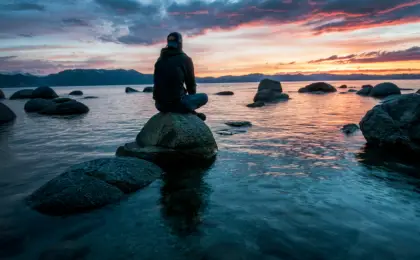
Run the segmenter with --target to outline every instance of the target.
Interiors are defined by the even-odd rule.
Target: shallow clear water
[[[220,149],[217,160],[206,172],[194,173],[195,177],[177,181],[161,179],[117,204],[83,214],[66,217],[48,217],[30,210],[23,203],[24,198],[43,184],[61,173],[71,165],[96,158],[113,156],[118,146],[133,140],[144,124],[156,112],[150,93],[124,94],[124,86],[54,88],[60,96],[76,89],[84,90],[85,95],[97,95],[100,99],[82,100],[92,109],[87,115],[70,118],[58,118],[26,114],[23,109],[25,101],[2,101],[18,114],[14,125],[0,127],[0,259],[35,259],[58,247],[69,259],[202,259],[253,259],[420,259],[420,179],[415,178],[416,169],[378,153],[364,149],[365,140],[360,132],[347,137],[338,130],[343,124],[358,123],[365,113],[380,101],[352,93],[320,95],[300,94],[296,90],[307,82],[287,82],[283,84],[284,92],[289,93],[292,99],[286,102],[253,109],[245,107],[253,99],[258,83],[199,85],[199,90],[209,94],[210,103],[200,111],[207,114],[207,122],[214,134]],[[231,136],[219,136],[216,131],[229,128],[223,124],[229,120],[249,120],[254,124],[247,132]],[[420,81],[393,81],[401,87],[420,89]],[[336,85],[358,86],[378,83],[373,81],[332,82]],[[233,90],[235,96],[217,96],[212,94],[222,90]],[[17,89],[4,89],[4,93],[8,96]],[[71,258],[69,252],[77,254]],[[145,86],[133,86],[140,89]]]

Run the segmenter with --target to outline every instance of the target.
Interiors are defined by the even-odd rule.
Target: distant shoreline
[[[153,75],[140,73],[134,70],[94,70],[90,69],[86,70],[80,69],[74,70],[66,70],[58,73],[45,76],[36,76],[28,74],[19,74],[9,75],[0,73],[0,88],[35,87],[42,85],[61,87],[88,86],[104,86],[127,85],[142,85],[153,84]],[[353,81],[374,80],[420,80],[420,74],[403,74],[381,75],[352,74],[348,75],[342,75],[319,73],[321,74],[281,74],[275,75],[253,74],[238,76],[204,77],[197,77],[196,79],[198,84],[213,83],[249,83],[258,82],[265,78],[276,80],[283,82],[316,81],[345,81],[349,80]]]

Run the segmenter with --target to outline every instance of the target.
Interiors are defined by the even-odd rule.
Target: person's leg
[[[191,95],[187,95],[182,98],[182,102],[184,106],[192,112],[199,108],[203,106],[208,103],[208,98],[207,94],[203,93],[199,93],[197,94]]]

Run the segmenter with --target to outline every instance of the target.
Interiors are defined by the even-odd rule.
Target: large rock
[[[7,123],[13,121],[16,117],[15,113],[8,107],[5,104],[1,103],[0,104],[0,124]]]
[[[119,156],[130,156],[151,161],[164,168],[171,167],[192,166],[204,164],[212,162],[217,154],[218,148],[212,133],[206,124],[195,115],[191,114],[163,113],[158,113],[151,118],[145,125],[136,138],[136,142],[126,144],[126,145],[119,147],[116,154]]]
[[[281,83],[277,81],[269,79],[263,79],[259,84],[257,93],[254,97],[253,101],[256,102],[274,102],[278,101],[287,100],[290,98],[287,94],[282,93],[282,90]]]
[[[55,103],[49,106],[44,109],[39,111],[40,114],[51,115],[73,115],[84,114],[89,112],[89,108],[84,104],[75,100],[65,102],[61,103]]]
[[[24,90],[20,90],[11,95],[9,99],[11,100],[22,99],[28,99],[32,98],[33,90],[31,89],[22,89]]]
[[[148,93],[152,93],[154,89],[155,88],[148,86],[150,87],[145,87],[143,90],[143,92]]]
[[[73,91],[72,91],[68,94],[71,95],[78,96],[82,96],[83,94],[83,92],[79,90],[75,90]]]
[[[54,101],[45,99],[37,98],[36,99],[32,99],[26,102],[25,107],[24,105],[24,110],[29,113],[34,112],[38,112],[50,106],[55,105]]]
[[[52,100],[53,102],[58,103],[64,103],[70,101],[74,100],[73,99],[65,97],[60,97],[62,98],[58,97],[60,98],[56,98]]]
[[[161,176],[162,170],[157,166],[152,163],[142,160],[131,158],[105,158],[86,162],[70,167],[67,171],[46,183],[27,198],[27,204],[32,208],[42,213],[50,215],[63,215],[76,213],[101,207],[108,204],[113,203],[121,199],[125,193],[131,193],[148,185]]]
[[[327,93],[336,92],[337,90],[336,88],[329,84],[324,82],[317,82],[306,86],[306,87],[299,89],[298,93],[318,93],[322,92],[323,93]]]
[[[51,88],[47,86],[43,86],[39,87],[34,90],[33,89],[32,98],[35,98],[52,99],[59,97],[58,96],[55,91]]]
[[[373,88],[371,85],[363,85],[361,90],[357,91],[356,94],[363,96],[369,96]]]
[[[139,92],[139,91],[130,87],[126,87],[125,89],[125,93],[135,93]]]
[[[404,150],[408,151],[407,156],[414,153],[419,155],[420,151],[420,95],[416,94],[405,94],[388,100],[376,106],[364,116],[360,123],[361,130],[368,144],[376,146],[393,148],[394,151]]]
[[[2,90],[0,88],[0,99],[5,99],[5,96]]]
[[[377,85],[371,90],[369,95],[373,97],[377,97],[381,98],[382,97],[386,97],[392,95],[400,95],[401,93],[401,91],[398,86],[394,84],[389,82],[384,82],[386,83],[381,83]]]

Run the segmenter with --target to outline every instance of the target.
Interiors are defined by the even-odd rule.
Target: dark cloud
[[[240,1],[222,0],[207,1],[191,0],[180,3],[173,0],[150,1],[136,0],[76,0],[48,1],[34,0],[30,2],[21,0],[3,0],[9,3],[0,7],[0,38],[10,37],[10,35],[40,35],[59,32],[68,33],[63,27],[85,27],[84,36],[88,39],[94,32],[94,38],[103,41],[117,42],[125,44],[140,44],[149,45],[162,41],[170,31],[178,31],[191,36],[203,34],[211,29],[220,30],[231,30],[244,26],[263,24],[281,25],[290,23],[299,24],[318,34],[333,32],[350,31],[360,29],[409,23],[420,22],[420,0],[278,0],[244,0]],[[26,10],[26,12],[9,12],[12,10]],[[48,15],[43,14],[42,10],[49,10]],[[117,30],[125,27],[125,31]]]
[[[327,58],[310,61],[307,63],[311,64],[324,63],[324,62],[329,63],[339,64],[360,63],[373,63],[384,62],[407,61],[420,61],[420,47],[415,46],[408,49],[404,50],[385,52],[387,51],[380,51],[370,52],[358,54],[353,54],[345,56],[340,56],[334,55]]]
[[[4,10],[15,11],[26,11],[30,10],[41,11],[45,11],[45,6],[40,4],[25,2],[23,3],[8,4],[4,6]]]

